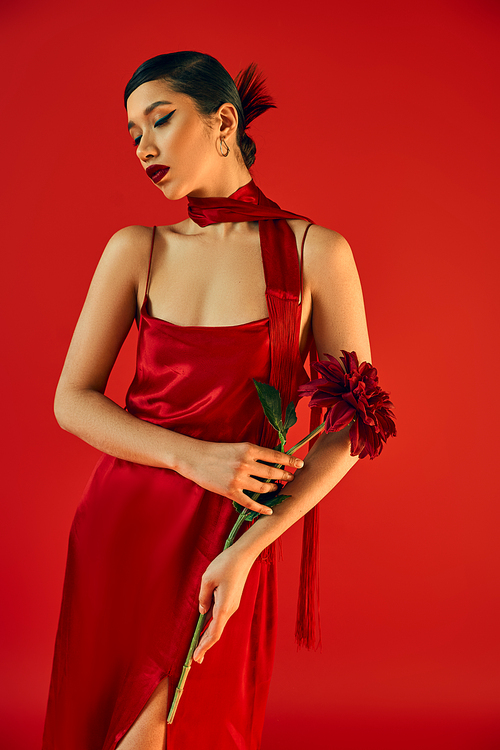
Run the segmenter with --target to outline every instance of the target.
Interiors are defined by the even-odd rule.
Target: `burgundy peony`
[[[389,394],[380,388],[376,368],[366,361],[359,365],[356,353],[343,350],[341,358],[344,368],[340,364],[339,360],[328,354],[324,355],[329,359],[312,363],[312,367],[322,376],[299,387],[299,396],[311,396],[309,407],[323,407],[327,409],[325,424],[325,432],[339,431],[354,420],[349,431],[351,446],[351,455],[357,455],[361,458],[368,456],[372,459],[379,455],[389,436],[396,436],[395,416],[392,410],[393,405],[389,398]]]

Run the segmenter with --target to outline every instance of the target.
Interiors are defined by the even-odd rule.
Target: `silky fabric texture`
[[[162,678],[169,676],[169,706],[196,623],[201,575],[220,550],[237,516],[228,499],[207,491],[172,470],[142,465],[102,454],[90,479],[70,529],[66,571],[44,732],[43,750],[113,750],[129,729]],[[141,308],[136,373],[126,397],[127,410],[137,417],[206,441],[272,443],[276,437],[266,439],[266,425],[252,379],[270,382],[273,360],[271,326],[280,327],[271,308],[269,317],[237,326],[215,327],[178,326],[149,315],[147,292]],[[264,562],[257,560],[250,571],[238,610],[230,619],[220,641],[208,652],[202,665],[193,664],[174,722],[167,729],[167,750],[188,750],[202,745],[206,750],[255,750],[259,748],[274,655],[276,632],[276,571],[273,557]],[[288,241],[281,256],[262,253],[266,280],[279,277],[268,264],[293,267],[293,284],[299,279],[297,249]],[[292,393],[307,379],[298,351],[296,328],[291,335],[282,335],[281,342],[294,342],[287,359],[292,368],[288,390]],[[300,290],[272,290],[296,306]],[[254,183],[237,191],[255,198]],[[292,314],[300,320],[300,309]]]

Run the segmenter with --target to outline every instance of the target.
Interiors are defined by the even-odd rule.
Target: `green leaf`
[[[282,412],[281,397],[279,391],[269,384],[260,383],[254,379],[253,381],[257,390],[258,396],[263,408],[265,414],[272,427],[279,432],[283,428],[282,417]]]
[[[284,426],[285,434],[297,421],[297,417],[294,403],[290,402],[287,407],[285,415],[285,421]]]
[[[265,505],[268,507],[273,507],[278,505],[282,502],[292,496],[281,495],[277,494],[277,495],[271,497],[268,502],[263,503],[260,499],[261,504]],[[237,506],[247,511],[245,520],[249,522],[262,515],[258,511],[254,511],[245,509],[241,506],[233,501],[233,505]]]
[[[285,500],[290,498],[292,496],[282,495],[279,494],[271,498],[270,502],[266,503],[267,507],[274,507],[280,504]]]

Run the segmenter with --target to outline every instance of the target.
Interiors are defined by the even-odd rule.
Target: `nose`
[[[159,152],[154,142],[154,138],[149,138],[147,131],[142,136],[136,151],[137,156],[143,161],[147,161],[148,159],[153,158],[157,156]]]

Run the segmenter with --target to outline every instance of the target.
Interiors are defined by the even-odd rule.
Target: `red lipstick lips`
[[[157,183],[162,180],[169,170],[168,166],[157,164],[152,164],[146,168],[146,172],[153,182]]]

